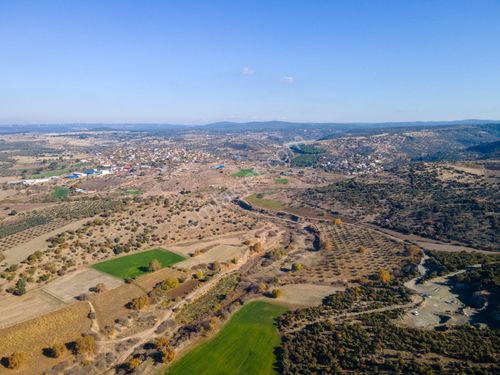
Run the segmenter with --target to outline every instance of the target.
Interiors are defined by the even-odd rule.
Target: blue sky
[[[351,121],[441,120],[471,118],[500,119],[500,1],[353,0],[337,1],[155,1],[44,1],[0,0],[0,124],[48,122],[130,122],[202,123],[225,120]]]

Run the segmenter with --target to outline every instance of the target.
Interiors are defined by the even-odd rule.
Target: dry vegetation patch
[[[96,312],[96,316],[100,327],[112,326],[117,318],[118,319],[127,316],[131,310],[126,306],[132,299],[137,298],[145,294],[144,290],[138,286],[133,284],[125,284],[110,291],[109,291],[93,296],[91,300]]]
[[[90,329],[91,323],[87,316],[90,311],[90,306],[86,303],[76,303],[57,311],[23,323],[4,329],[0,331],[0,357],[7,356],[14,352],[19,352],[24,353],[26,362],[19,371],[19,373],[32,374],[39,373],[65,359],[65,357],[61,357],[57,359],[49,358],[43,354],[43,350],[55,343],[67,343],[72,342]],[[8,370],[4,367],[0,365],[0,374],[10,374],[13,372]]]

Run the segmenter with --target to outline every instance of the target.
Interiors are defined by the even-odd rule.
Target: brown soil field
[[[68,343],[73,341],[79,337],[82,333],[86,333],[90,329],[91,321],[86,317],[90,311],[88,303],[80,302],[72,305],[60,310],[0,331],[0,358],[9,355],[13,352],[21,352],[25,354],[26,358],[26,362],[19,370],[9,370],[0,365],[0,374],[40,374],[45,370],[70,357],[70,354],[57,359],[49,358],[43,355],[43,349],[54,343]]]
[[[185,260],[176,264],[176,267],[181,269],[186,268],[188,269],[197,265],[202,264],[208,264],[217,261],[221,263],[230,261],[234,258],[239,259],[244,253],[247,247],[243,246],[225,245],[218,245],[195,257],[192,257]]]
[[[183,297],[187,296],[190,293],[195,289],[197,288],[200,283],[200,281],[192,279],[190,279],[181,284],[180,286],[167,292],[168,297],[172,298]]]
[[[47,293],[46,293],[39,289],[21,296],[8,296],[3,298],[0,302],[0,327],[6,327],[30,319],[32,319],[42,314],[62,308],[65,304],[63,302]]]
[[[280,287],[280,289],[283,293],[283,297],[280,297],[279,301],[293,306],[302,307],[315,306],[321,304],[323,298],[328,295],[333,294],[338,291],[342,291],[346,289],[342,287],[336,287],[328,285],[302,284],[291,284]]]
[[[126,178],[122,177],[114,176],[108,177],[99,177],[87,179],[79,184],[81,189],[100,192],[112,189],[113,190],[117,188],[122,184],[127,181]]]
[[[44,287],[43,289],[55,297],[67,303],[75,302],[77,296],[83,293],[90,293],[92,288],[93,288],[99,283],[103,283],[108,290],[116,288],[122,285],[124,283],[119,279],[93,269],[88,268],[84,268],[75,272],[58,279]]]
[[[109,291],[93,296],[91,300],[96,312],[96,316],[100,327],[111,326],[114,324],[115,319],[126,316],[132,311],[125,306],[131,301],[131,300],[145,294],[145,291],[138,286],[133,284],[125,284],[110,291]]]

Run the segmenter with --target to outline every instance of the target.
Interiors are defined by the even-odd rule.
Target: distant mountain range
[[[382,122],[334,123],[296,122],[273,121],[251,122],[218,122],[201,125],[186,125],[151,123],[121,124],[78,123],[58,124],[22,124],[0,125],[0,133],[13,133],[36,132],[44,133],[55,132],[100,131],[123,131],[156,132],[178,132],[198,130],[214,132],[242,132],[251,131],[255,132],[270,131],[292,131],[314,129],[329,130],[333,132],[357,129],[408,127],[437,126],[468,125],[479,125],[495,123],[500,123],[500,120],[491,120],[470,119],[466,120],[446,121],[424,121],[402,122]]]

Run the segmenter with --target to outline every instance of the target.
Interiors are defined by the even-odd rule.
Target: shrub
[[[302,264],[298,262],[294,262],[292,265],[291,269],[295,272],[295,271],[299,271],[303,268]]]
[[[161,285],[162,290],[167,290],[175,288],[179,286],[179,280],[176,278],[168,278],[163,281]]]
[[[211,269],[212,267],[212,271],[216,272],[220,272],[221,268],[220,263],[218,261],[214,261],[212,264]]]
[[[128,362],[127,367],[129,371],[131,371],[138,367],[140,363],[140,360],[137,358],[133,358]]]
[[[261,293],[265,292],[267,288],[267,286],[264,282],[260,282],[258,285],[258,292]]]
[[[94,351],[96,345],[94,336],[86,335],[79,338],[75,341],[75,350],[76,354],[80,354],[89,353]]]
[[[160,337],[155,340],[154,345],[155,349],[160,350],[169,346],[170,345],[169,340],[165,337]]]
[[[17,369],[24,363],[25,359],[25,357],[23,353],[17,352],[15,352],[8,356],[6,360],[6,364],[7,368],[12,369]]]
[[[132,300],[130,305],[132,309],[137,311],[143,309],[149,305],[149,299],[147,295],[143,295],[139,297]]]
[[[214,317],[212,317],[207,323],[207,331],[209,331],[211,332],[216,330],[217,326],[217,319]]]
[[[271,297],[276,299],[282,297],[283,293],[280,289],[273,289],[271,292]]]
[[[194,278],[198,280],[202,280],[204,276],[203,272],[200,270],[198,271],[196,271],[193,275]]]
[[[157,259],[153,259],[149,264],[149,272],[155,272],[161,269],[161,265],[159,261]]]
[[[416,246],[414,245],[410,245],[407,249],[407,256],[409,256],[413,262],[414,261],[419,258],[420,253],[420,249]]]
[[[391,276],[388,270],[383,269],[379,271],[379,276],[378,274],[379,280],[383,283],[387,283],[390,281],[391,277]]]
[[[168,345],[160,350],[160,359],[162,363],[169,363],[173,361],[175,357],[175,351],[173,347],[169,344]]]
[[[49,356],[55,358],[59,358],[65,352],[66,348],[64,344],[60,343],[55,343],[47,349],[47,352]]]
[[[26,281],[24,278],[20,278],[17,282],[15,287],[13,291],[13,294],[20,296],[25,294],[26,292]]]
[[[261,242],[256,242],[251,248],[251,250],[258,253],[262,252],[263,248],[263,246]]]
[[[281,259],[285,254],[283,250],[279,249],[273,249],[266,254],[266,258],[267,258],[271,259],[275,261]]]

